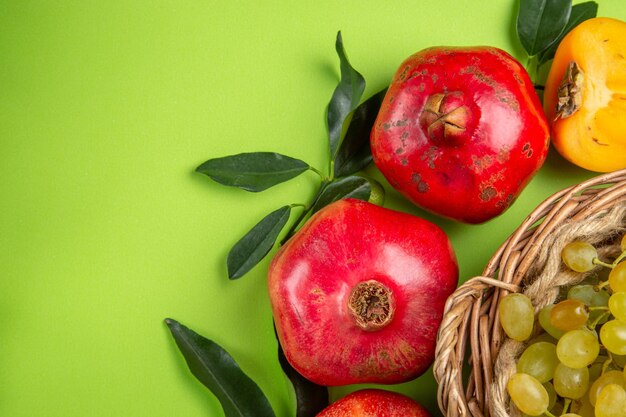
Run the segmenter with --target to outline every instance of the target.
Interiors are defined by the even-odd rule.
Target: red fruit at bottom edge
[[[399,383],[415,378],[427,370],[434,360],[435,343],[446,299],[455,290],[458,280],[458,266],[448,238],[438,226],[415,216],[383,208],[363,201],[349,199],[335,202],[316,213],[278,252],[270,265],[268,286],[277,333],[287,360],[304,377],[320,385],[331,386],[361,383]]]
[[[491,47],[434,47],[416,53],[403,62],[394,77],[383,101],[371,134],[371,146],[374,162],[392,186],[417,205],[438,215],[468,223],[484,222],[504,212],[517,197],[543,163],[547,155],[549,142],[549,130],[547,121],[532,82],[523,66],[505,51]]]
[[[329,406],[317,415],[317,417],[430,417],[428,411],[418,403],[408,397],[398,393],[388,391],[373,389],[368,389],[354,392],[339,400]]]

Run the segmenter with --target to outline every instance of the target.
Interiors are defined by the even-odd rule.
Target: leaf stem
[[[536,58],[536,56],[529,56],[526,65],[526,69],[528,73],[533,84],[533,86],[536,82],[537,75],[538,69],[538,62]]]
[[[309,170],[310,170],[316,173],[320,178],[322,182],[328,179],[327,178],[327,177],[319,170],[312,166],[309,166]]]
[[[316,203],[323,192],[330,182],[330,181],[324,179],[312,201],[307,207],[303,204],[296,205],[303,207],[303,211],[293,224],[285,236],[280,242],[280,246],[284,245],[295,233],[299,227]]]

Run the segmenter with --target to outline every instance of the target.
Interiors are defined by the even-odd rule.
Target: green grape
[[[567,297],[569,299],[576,299],[581,301],[588,306],[607,306],[610,295],[607,291],[594,285],[585,284],[583,285],[577,285],[572,287],[568,290]]]
[[[562,414],[561,417],[582,417],[581,415],[574,413],[569,413],[565,414]]]
[[[579,368],[571,368],[561,363],[556,367],[553,380],[554,387],[558,395],[565,398],[580,399],[586,392],[589,386],[589,371],[587,367]]]
[[[622,292],[626,291],[626,261],[623,261],[618,264],[610,271],[608,279],[609,280],[609,284],[613,292]]]
[[[520,411],[531,416],[538,416],[542,414],[547,410],[549,402],[549,396],[543,385],[536,379],[528,374],[518,373],[511,376],[507,384],[507,390],[513,402]]]
[[[609,360],[609,358],[608,357],[603,355],[599,355],[594,362],[594,363],[589,366],[590,380],[590,381],[594,381],[596,380],[601,376],[605,362]]]
[[[549,402],[548,400],[548,405],[547,409],[549,410],[553,410],[557,401],[557,394],[552,383],[551,382],[547,382],[547,383],[542,384],[548,394]],[[525,413],[521,413],[525,417],[529,417],[529,415]],[[552,413],[558,415],[560,415],[560,411],[559,414]]]
[[[621,240],[620,247],[621,248],[622,252],[626,252],[626,233],[622,238]]]
[[[590,403],[588,395],[583,395],[579,400],[573,400],[570,407],[570,411],[579,415],[582,417],[595,417],[594,406]]]
[[[614,384],[608,384],[599,392],[595,407],[595,413],[596,417],[622,417],[626,416],[626,392],[620,385]]]
[[[559,362],[556,352],[556,345],[546,342],[538,342],[527,347],[520,357],[517,364],[517,372],[527,374],[533,376],[542,383],[548,382],[552,379],[555,369]]]
[[[619,355],[626,355],[626,322],[618,320],[611,320],[601,326],[600,335],[600,339],[605,348],[610,352]]]
[[[552,383],[551,382],[547,382],[542,384],[548,394],[549,401],[548,402],[548,410],[552,409],[555,405],[557,400],[557,394],[555,389]]]
[[[556,345],[556,344],[558,340],[551,336],[549,333],[545,332],[541,332],[541,333],[534,337],[530,340],[528,342],[529,345],[541,342],[547,342]]]
[[[576,272],[587,272],[594,268],[593,259],[597,257],[597,251],[590,243],[580,241],[569,242],[562,250],[561,255],[563,261],[567,267]]]
[[[615,364],[621,368],[623,369],[626,364],[626,355],[620,355],[612,354],[611,356],[614,364]]]
[[[598,340],[594,333],[588,330],[573,330],[568,332],[560,338],[557,344],[557,355],[560,361],[565,365],[571,368],[579,368],[586,367],[594,362],[599,355],[600,347]]]
[[[555,304],[549,304],[540,310],[538,314],[538,320],[541,327],[550,335],[556,339],[558,339],[566,333],[563,331],[558,329],[552,325],[550,318],[552,309],[555,307]]]
[[[605,289],[599,288],[595,285],[585,284],[577,285],[570,288],[567,294],[567,299],[576,299],[581,301],[590,307],[603,307],[608,306],[609,294]],[[589,322],[596,322],[602,324],[608,320],[608,316],[606,316],[604,310],[592,310],[589,314]]]
[[[615,318],[622,321],[626,321],[626,292],[616,292],[610,297],[608,306],[611,313]]]
[[[567,299],[556,304],[550,314],[550,321],[553,326],[560,330],[567,331],[578,329],[582,327],[586,324],[589,317],[589,309],[582,301],[574,299]]]
[[[611,384],[616,384],[625,387],[625,383],[622,371],[615,371],[609,371],[601,375],[591,386],[589,390],[589,399],[592,405],[596,405],[597,398],[600,392],[606,385]]]
[[[534,309],[530,300],[526,295],[518,293],[511,293],[502,298],[499,305],[500,322],[503,329],[509,338],[519,341],[523,341],[529,338],[533,330],[534,316]]]

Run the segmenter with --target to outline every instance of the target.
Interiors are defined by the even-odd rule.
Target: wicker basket
[[[520,415],[515,407],[510,407],[506,386],[509,376],[515,372],[515,361],[524,349],[524,344],[504,337],[497,313],[498,299],[509,292],[522,292],[530,296],[536,311],[556,300],[562,287],[579,282],[585,277],[565,270],[561,266],[560,251],[566,243],[577,238],[582,238],[598,247],[600,256],[609,258],[619,252],[618,236],[626,232],[626,169],[594,178],[556,193],[536,208],[501,246],[488,263],[481,276],[472,278],[460,286],[448,299],[438,336],[434,374],[438,384],[438,403],[445,417],[515,417]]]

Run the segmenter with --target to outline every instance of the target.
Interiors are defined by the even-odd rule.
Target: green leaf
[[[339,146],[344,122],[347,117],[356,107],[360,101],[362,95],[365,88],[365,81],[362,75],[351,66],[345,53],[340,30],[336,39],[336,49],[340,62],[341,79],[334,92],[328,106],[327,120],[329,133],[330,151],[331,160],[334,160],[336,154]]]
[[[517,33],[521,43],[524,48],[531,57],[536,55],[546,49],[554,43],[564,29],[569,19],[572,7],[572,0],[520,0],[519,12],[517,18]]]
[[[372,156],[370,146],[370,133],[375,121],[383,99],[387,90],[386,88],[371,97],[358,106],[354,111],[345,136],[340,146],[335,159],[334,170],[335,177],[339,177],[351,175],[366,167],[372,160]]]
[[[565,36],[575,27],[584,21],[593,18],[597,16],[598,7],[598,3],[592,1],[577,4],[572,7],[570,16],[565,28],[555,42],[550,47],[539,54],[539,66],[547,62],[553,58],[560,43]]]
[[[231,356],[226,351],[213,341],[207,339],[169,317],[165,322],[169,328],[179,349],[182,353],[192,374],[214,394],[220,402],[226,417],[276,417],[267,399],[257,384],[245,374]]]
[[[314,417],[325,408],[329,405],[329,397],[328,388],[314,383],[305,378],[290,365],[285,356],[283,349],[279,342],[278,347],[278,354],[279,362],[283,371],[293,385],[296,398],[296,417]]]
[[[244,236],[235,244],[228,254],[227,263],[228,275],[230,279],[236,279],[241,277],[251,269],[266,256],[273,246],[280,232],[290,217],[291,206],[284,206],[269,214],[258,223]]]
[[[367,201],[369,199],[371,192],[371,186],[368,180],[362,177],[354,176],[349,176],[334,181],[326,186],[315,203],[312,209],[313,214],[322,208],[338,200],[345,198],[354,198]]]
[[[196,168],[197,172],[207,175],[215,181],[224,185],[236,187],[253,192],[259,192],[295,177],[310,168],[308,164],[298,159],[272,152],[252,152],[211,159],[205,162]]]

